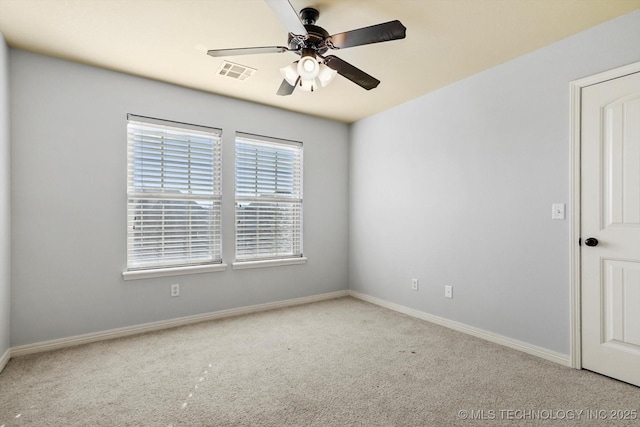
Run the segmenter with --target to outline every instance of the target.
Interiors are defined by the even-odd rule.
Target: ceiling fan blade
[[[379,85],[380,81],[345,61],[333,55],[324,57],[324,64],[330,68],[337,71],[341,75],[367,90],[371,90]]]
[[[288,0],[264,0],[284,25],[289,32],[298,35],[308,35],[307,31],[300,19],[298,14]]]
[[[208,50],[207,54],[213,57],[235,56],[240,55],[260,54],[269,53],[282,53],[290,50],[286,47],[280,46],[269,46],[267,47],[256,47],[240,48],[224,49]]]
[[[295,85],[293,86],[288,83],[286,79],[283,79],[283,80],[277,92],[277,95],[283,96],[287,96],[292,94],[295,88]],[[300,78],[299,76],[296,81],[296,86],[300,79]]]
[[[406,27],[398,20],[388,22],[345,32],[329,36],[327,40],[329,45],[335,48],[344,48],[394,40],[406,38]]]

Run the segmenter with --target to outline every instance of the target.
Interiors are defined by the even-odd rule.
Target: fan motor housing
[[[312,49],[319,54],[323,54],[327,52],[328,48],[325,44],[325,40],[329,37],[329,33],[321,27],[311,24],[305,24],[305,29],[307,30],[308,36],[306,39],[296,35],[289,34],[288,43],[289,48],[297,52],[303,49],[308,48]]]
[[[314,8],[308,7],[301,10],[299,14],[301,20],[308,34],[307,37],[296,35],[290,33],[288,39],[288,47],[300,55],[304,49],[311,49],[321,55],[327,52],[328,48],[325,43],[325,40],[329,37],[329,33],[321,27],[315,25],[315,23],[319,17],[319,11]]]

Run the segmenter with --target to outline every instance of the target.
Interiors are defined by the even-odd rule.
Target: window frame
[[[234,143],[235,158],[234,171],[235,190],[234,195],[234,213],[235,231],[234,235],[235,251],[234,269],[256,268],[306,263],[307,259],[304,255],[303,248],[303,222],[304,200],[303,195],[304,171],[303,162],[303,142],[252,134],[244,132],[236,132]],[[277,238],[270,244],[276,248],[274,253],[268,254],[262,254],[256,253],[250,256],[240,253],[240,238],[248,239],[239,228],[240,221],[239,216],[241,202],[247,208],[253,201],[262,204],[273,203],[272,209],[280,209],[285,205],[290,205],[293,231],[290,253],[277,254],[279,245]],[[242,175],[243,183],[239,185],[239,162],[242,161],[246,169],[247,156],[251,156],[250,147],[255,146],[255,171],[248,174],[255,174],[255,194],[251,195],[247,193],[247,180],[251,179],[245,171]],[[270,186],[267,181],[259,182],[258,169],[267,170],[276,184],[270,183],[276,190],[262,194],[257,189]],[[259,163],[258,147],[262,147],[265,151],[275,155],[276,163],[271,169],[264,163]],[[282,179],[285,173],[291,175],[292,181],[290,188],[291,194],[283,195],[279,194],[278,178]],[[289,156],[293,168],[278,168],[277,163],[278,154],[286,158]],[[290,229],[278,227],[276,219],[275,233],[288,232]],[[260,213],[255,213],[254,218],[257,223],[260,217]],[[239,160],[242,153],[244,160]]]
[[[127,268],[122,274],[126,280],[226,270],[223,260],[222,215],[222,129],[217,128],[131,114],[127,115]],[[148,208],[161,224],[160,236],[154,235],[158,230],[150,232],[146,239],[156,239],[150,246],[159,253],[157,258],[150,256],[146,263],[140,249],[136,253],[135,246],[144,242],[145,236],[135,235],[135,225],[142,223],[137,214],[140,204],[149,203],[150,199],[162,206],[161,213],[157,213],[157,207]],[[176,230],[167,229],[167,222],[171,221],[171,215],[177,215],[188,223],[188,232],[183,233],[182,240],[174,238],[177,245],[172,247],[168,240]],[[205,242],[200,254],[191,248],[185,250],[185,246],[193,244],[195,228],[202,228],[201,221],[205,222]],[[149,163],[157,164],[136,174],[134,164],[145,157],[139,150],[148,151],[147,158],[154,158]],[[160,142],[151,142],[151,137],[144,138],[144,126],[149,126]],[[190,206],[195,204],[200,209],[211,206],[210,211],[193,214]],[[164,253],[174,247],[178,248],[178,256],[172,257]],[[211,170],[196,170],[198,166],[210,164]],[[165,209],[167,202],[173,213]],[[153,178],[160,182],[153,184]],[[189,207],[179,206],[186,203]]]

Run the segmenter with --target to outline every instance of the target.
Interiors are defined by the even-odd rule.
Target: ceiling
[[[289,0],[296,11],[308,6],[316,7],[321,13],[317,24],[333,34],[398,19],[407,27],[407,37],[401,40],[356,47],[330,52],[381,80],[381,84],[370,92],[339,76],[328,86],[313,93],[295,91],[292,96],[279,97],[275,94],[282,80],[279,69],[295,61],[299,56],[290,53],[236,56],[228,60],[257,69],[250,79],[241,81],[216,74],[224,58],[212,58],[205,53],[209,49],[287,45],[287,30],[263,0],[0,0],[0,30],[9,46],[244,100],[350,123],[397,105],[618,16],[640,8],[640,0]]]

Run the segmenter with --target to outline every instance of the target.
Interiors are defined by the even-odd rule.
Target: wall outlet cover
[[[452,286],[448,285],[446,285],[445,288],[445,297],[448,298],[453,298],[452,291]]]
[[[178,284],[172,284],[171,287],[170,295],[173,297],[176,297],[180,295],[180,285]]]

